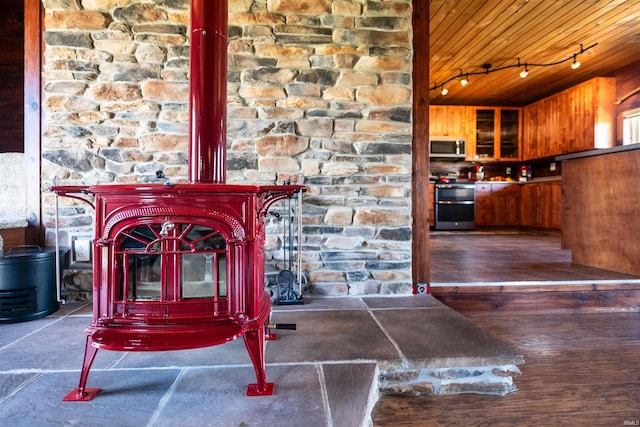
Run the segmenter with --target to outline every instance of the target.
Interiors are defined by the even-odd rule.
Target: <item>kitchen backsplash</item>
[[[483,166],[485,171],[485,181],[491,178],[498,179],[505,179],[510,178],[517,181],[518,166],[525,165],[530,165],[532,170],[532,179],[561,175],[561,163],[553,159],[540,159],[535,161],[510,163],[454,161],[430,161],[430,168],[431,175],[435,175],[453,172],[457,173],[458,179],[467,179],[469,170],[473,166],[479,164]]]

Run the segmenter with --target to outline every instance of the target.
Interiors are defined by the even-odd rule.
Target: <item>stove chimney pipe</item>
[[[226,115],[227,93],[227,51],[228,9],[227,0],[191,0],[190,69],[189,109],[190,113],[189,144],[190,183],[218,183],[222,184],[226,182]]]

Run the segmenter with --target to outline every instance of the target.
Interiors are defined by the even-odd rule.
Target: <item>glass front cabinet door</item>
[[[475,110],[475,123],[476,127],[475,140],[475,152],[473,156],[473,160],[520,160],[521,111],[521,109],[517,108],[477,107]]]

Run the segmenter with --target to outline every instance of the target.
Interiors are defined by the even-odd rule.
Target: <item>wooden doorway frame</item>
[[[430,59],[429,52],[429,2],[422,0],[413,0],[413,78],[413,112],[412,165],[412,274],[414,293],[428,293],[430,277],[429,222],[429,206],[432,202],[429,198],[429,178],[430,172],[428,143],[429,139],[429,66]]]
[[[42,121],[41,110],[42,88],[41,74],[42,66],[42,8],[40,0],[24,0],[24,139],[26,202],[28,226],[25,232],[25,244],[43,245],[45,241],[44,230],[42,225],[41,184],[41,125]]]

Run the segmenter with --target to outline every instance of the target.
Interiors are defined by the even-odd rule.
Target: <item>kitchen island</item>
[[[562,218],[562,247],[572,251],[572,262],[576,263],[634,275],[640,275],[640,264],[638,257],[640,250],[640,144],[636,144],[569,154],[557,157],[556,161],[562,161],[562,201],[563,205]]]

